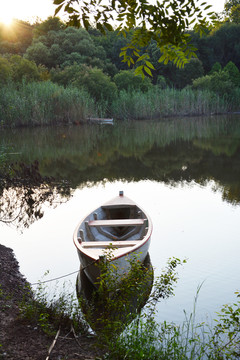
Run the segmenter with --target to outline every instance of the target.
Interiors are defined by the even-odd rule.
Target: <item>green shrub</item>
[[[146,92],[153,86],[152,84],[150,78],[146,77],[143,79],[140,75],[136,76],[133,71],[129,70],[123,70],[116,74],[113,79],[119,91],[124,90],[129,91],[127,92],[138,91]]]
[[[223,70],[228,73],[229,78],[232,83],[237,87],[240,87],[240,73],[236,65],[231,61],[224,67],[224,69]]]
[[[106,101],[110,103],[116,98],[117,88],[115,84],[111,81],[110,77],[103,73],[103,71],[97,68],[88,68],[77,77],[75,81],[73,81],[73,85],[79,88],[83,88],[97,101]]]
[[[8,60],[6,58],[0,57],[0,84],[1,86],[5,84],[11,79],[12,75],[12,69],[10,65]]]
[[[193,89],[195,89],[206,90],[211,91],[221,96],[223,96],[232,92],[234,86],[227,71],[222,71],[218,72],[215,72],[211,75],[207,75],[203,77],[197,79],[193,81]]]
[[[23,81],[23,80],[28,81],[35,81],[40,80],[40,74],[37,65],[32,61],[25,59],[18,55],[12,55],[9,60],[12,68],[12,80],[17,83],[19,83]]]
[[[218,62],[216,62],[212,67],[211,71],[209,72],[209,76],[210,75],[216,72],[220,72],[222,69],[222,67],[220,63]]]

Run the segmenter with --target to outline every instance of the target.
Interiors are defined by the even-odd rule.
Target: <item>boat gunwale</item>
[[[145,214],[148,221],[148,230],[143,239],[139,240],[137,244],[128,248],[130,249],[128,250],[122,254],[115,256],[111,259],[111,262],[122,257],[124,257],[131,253],[135,252],[135,251],[146,243],[150,240],[153,228],[152,222],[150,218],[146,212],[139,206],[135,203],[134,204]],[[99,256],[92,257],[94,256],[90,255],[89,256],[89,252],[87,248],[85,248],[79,243],[78,238],[78,232],[81,225],[89,215],[95,212],[104,205],[105,204],[103,204],[92,211],[80,221],[75,229],[73,236],[73,241],[78,251],[82,252],[85,255],[92,260],[98,261],[99,260]],[[124,243],[125,239],[121,241]],[[112,242],[114,243],[114,239]],[[97,245],[97,240],[96,243]]]

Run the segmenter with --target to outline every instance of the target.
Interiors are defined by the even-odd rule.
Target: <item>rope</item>
[[[31,286],[36,285],[37,285],[53,281],[58,280],[65,277],[69,276],[84,270],[89,266],[94,264],[94,263],[98,262],[98,260],[94,260],[93,262],[89,264],[84,267],[83,267],[76,271],[69,273],[65,275],[62,275],[62,276],[47,280],[43,281],[39,281],[35,283],[30,283]]]
[[[39,281],[35,283],[32,283],[29,285],[34,286],[32,285],[37,285],[53,281],[69,276],[79,272],[81,269],[76,271],[75,271],[59,277],[43,281]]]

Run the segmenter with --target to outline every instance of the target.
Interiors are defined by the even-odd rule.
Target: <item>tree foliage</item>
[[[230,60],[240,69],[240,45],[239,41],[240,37],[240,24],[233,23],[229,22],[225,22],[220,26],[215,28],[207,35],[201,38],[195,33],[191,33],[191,37],[194,38],[193,42],[198,49],[197,54],[203,65],[205,73],[208,73],[216,62],[220,63],[223,68]]]
[[[8,81],[11,77],[12,73],[12,71],[11,67],[9,63],[6,58],[0,57],[0,85],[3,85],[8,82]]]
[[[237,5],[232,7],[230,11],[229,17],[230,21],[234,22],[232,23],[240,24],[240,4]]]
[[[232,83],[236,86],[240,86],[240,73],[238,69],[235,64],[231,61],[229,61],[227,65],[224,67],[224,71],[227,72]]]
[[[75,86],[86,89],[91,96],[97,101],[106,101],[111,102],[115,97],[117,92],[117,88],[115,84],[111,81],[110,77],[103,73],[102,70],[95,68],[89,68],[85,67],[78,75],[78,77],[71,83]]]
[[[201,32],[207,27],[206,19],[203,14],[203,10],[207,11],[211,6],[205,2],[198,4],[200,0],[167,0],[152,2],[145,0],[116,0],[106,1],[92,0],[80,2],[77,0],[53,0],[54,4],[57,5],[55,15],[62,9],[69,14],[69,25],[82,26],[88,29],[92,23],[102,32],[109,30],[113,30],[113,24],[117,26],[117,30],[125,36],[132,30],[132,35],[126,46],[122,48],[120,55],[129,67],[137,64],[137,73],[143,75],[145,74],[152,75],[153,66],[149,60],[149,56],[146,52],[141,55],[141,50],[146,48],[153,39],[161,50],[162,55],[158,60],[166,64],[171,60],[179,67],[182,67],[186,62],[194,56],[196,49],[191,45],[189,36],[185,31],[190,27],[194,27]]]
[[[150,81],[149,77],[145,77],[143,80],[141,76],[135,76],[133,71],[129,70],[123,70],[114,76],[114,81],[117,86],[118,90],[125,90],[129,91],[140,90],[144,92],[148,91],[152,86],[151,79]]]
[[[231,11],[232,8],[240,4],[240,0],[227,0],[224,5],[224,10],[227,15],[229,15]]]
[[[43,35],[35,37],[32,43],[28,48],[25,55],[27,59],[35,61],[37,65],[41,64],[50,69],[59,66],[62,68],[73,65],[74,63],[83,64],[94,67],[96,66],[103,69],[109,64],[109,60],[106,59],[106,54],[103,47],[94,43],[93,39],[86,30],[69,27],[65,29],[50,30]],[[48,26],[50,18],[46,22]],[[45,26],[40,27],[45,29]]]
[[[192,84],[193,80],[203,76],[204,72],[202,64],[200,60],[198,59],[191,59],[189,63],[187,63],[185,67],[181,69],[177,69],[176,72],[176,82],[175,80],[176,87],[180,88],[184,88],[185,86],[190,85]]]
[[[48,19],[47,20],[36,24],[34,28],[33,33],[34,37],[38,37],[42,35],[46,35],[49,31],[58,31],[64,29],[65,27],[64,23],[57,17],[48,17]]]
[[[25,59],[19,55],[13,55],[6,58],[0,56],[0,84],[5,84],[8,82],[12,81],[16,83],[20,83],[24,80],[29,81],[36,81],[40,80],[40,75],[41,71],[34,62]]]
[[[199,78],[193,81],[193,88],[202,90],[206,89],[216,93],[220,95],[220,96],[231,97],[236,88],[240,86],[240,72],[236,66],[233,62],[229,62],[223,69],[216,70],[210,72],[210,74]],[[217,68],[217,66],[214,67]]]
[[[31,25],[27,22],[19,20],[14,20],[10,28],[5,26],[5,25],[0,23],[0,53],[2,54],[6,53],[19,54],[21,55],[26,51],[27,47],[31,44],[33,36],[33,25]]]

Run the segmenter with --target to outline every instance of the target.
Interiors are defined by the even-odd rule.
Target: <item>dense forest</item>
[[[50,17],[45,21],[32,24],[16,19],[10,29],[0,23],[0,123],[5,126],[49,124],[61,122],[70,123],[78,123],[90,117],[99,116],[129,119],[157,118],[162,116],[195,115],[233,111],[239,111],[240,83],[240,18],[234,10],[238,5],[225,10],[225,17],[220,21],[203,36],[194,31],[188,31],[192,42],[197,49],[197,57],[190,60],[183,68],[179,68],[171,62],[165,64],[158,61],[162,54],[153,40],[146,50],[149,56],[149,62],[153,65],[152,77],[147,75],[143,78],[134,74],[134,69],[125,64],[119,55],[123,47],[127,45],[128,38],[120,35],[115,31],[106,31],[105,35],[92,27],[87,31],[82,28],[68,27],[57,17]]]

